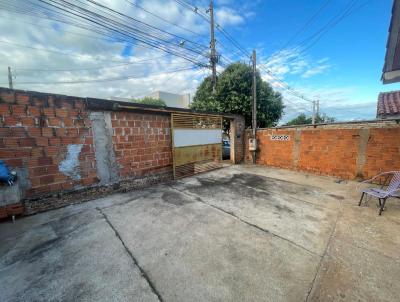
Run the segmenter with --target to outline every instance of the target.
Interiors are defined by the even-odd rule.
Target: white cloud
[[[194,69],[170,73],[170,71],[195,66],[184,59],[170,55],[156,49],[150,49],[136,43],[130,50],[130,56],[123,55],[127,50],[127,43],[113,41],[109,38],[81,28],[47,19],[13,13],[0,9],[0,70],[4,71],[0,76],[1,86],[7,87],[7,66],[12,66],[15,88],[86,97],[108,98],[112,96],[125,97],[140,97],[150,93],[154,90],[163,90],[178,93],[194,93],[201,80],[211,72],[206,69]],[[179,26],[172,25],[125,1],[107,0],[98,0],[98,2],[151,25],[205,46],[204,54],[208,52],[209,38],[209,24],[193,12],[173,1],[156,0],[132,1],[145,9]],[[217,2],[216,12],[217,21],[223,26],[243,24],[244,18],[230,6],[235,4],[229,1]],[[49,84],[62,81],[98,80],[133,76],[130,80],[73,84]],[[196,1],[196,5],[204,12],[208,1]],[[8,6],[27,4],[18,0],[10,0]],[[17,44],[47,50],[43,51],[18,46]],[[27,82],[39,82],[43,84],[22,84]],[[175,37],[172,41],[179,42],[181,39]],[[67,53],[71,55],[56,54],[57,52]],[[208,62],[207,58],[203,57],[201,61]],[[50,71],[53,69],[70,71]],[[36,69],[46,69],[49,71],[40,71]],[[31,2],[40,4],[37,0]]]
[[[339,87],[325,86],[317,89],[310,87],[296,89],[299,93],[304,95],[313,100],[320,100],[320,112],[334,118],[338,121],[365,120],[371,120],[375,118],[376,112],[376,100],[372,99],[360,99],[356,98],[359,92],[358,87]],[[283,124],[299,115],[301,112],[308,116],[312,116],[312,103],[300,99],[283,90],[282,94],[284,98],[285,108],[285,114],[279,124]]]
[[[265,68],[260,69],[263,79],[270,83],[274,89],[280,92],[283,96],[285,105],[284,116],[280,122],[282,124],[302,113],[311,116],[312,112],[312,100],[320,100],[320,104],[321,112],[334,117],[338,120],[357,120],[374,119],[376,111],[376,100],[360,100],[357,96],[360,91],[355,87],[349,87],[321,86],[313,87],[311,81],[303,82],[316,76],[327,73],[332,67],[329,58],[314,59],[301,53],[301,49],[295,48],[293,49],[286,49],[275,53],[267,58],[261,58],[261,62]],[[291,85],[287,82],[289,78]]]
[[[309,78],[315,75],[323,73],[327,71],[331,68],[331,64],[329,62],[329,58],[325,58],[317,60],[316,61],[302,54],[300,49],[296,48],[291,49],[285,49],[272,54],[272,55],[267,58],[262,58],[263,64],[272,74],[281,79],[288,75],[300,75],[304,78]]]
[[[7,87],[7,66],[11,66],[13,71],[15,88],[81,96],[107,98],[111,96],[130,97],[136,97],[145,95],[155,90],[164,90],[178,93],[185,92],[193,92],[201,80],[209,71],[196,69],[170,73],[171,71],[195,65],[185,60],[165,53],[159,50],[146,48],[140,45],[133,46],[130,52],[132,56],[128,57],[123,55],[126,43],[113,42],[108,38],[87,30],[70,25],[30,16],[11,13],[0,9],[0,70],[5,71],[0,76],[1,86]],[[182,27],[205,33],[208,29],[208,25],[192,12],[183,8],[173,1],[166,2],[153,0],[140,2],[141,6],[158,15]],[[209,43],[189,32],[158,19],[123,1],[99,0],[104,4],[134,17],[171,32],[196,40],[207,47]],[[45,84],[60,81],[98,80],[130,76],[141,77],[122,81],[96,82],[74,84]],[[22,84],[25,82],[39,82],[44,84]],[[22,3],[16,0],[12,3],[17,5]],[[67,53],[71,55],[62,55],[57,52]],[[44,49],[49,51],[41,51],[33,48]],[[40,71],[36,69],[46,69],[49,71]],[[202,58],[206,62],[208,58]],[[60,71],[50,71],[55,69]]]
[[[326,65],[322,65],[314,67],[313,67],[307,70],[306,71],[302,76],[304,78],[309,78],[316,75],[324,73],[324,71],[325,71],[331,67],[329,64],[324,64]]]
[[[244,17],[239,14],[234,10],[226,7],[223,7],[216,10],[216,22],[220,25],[224,27],[224,26],[235,25],[239,25],[241,24],[245,21]]]
[[[0,41],[37,48],[43,48],[56,52],[64,52],[72,55],[62,55],[51,52],[45,52],[0,42],[0,82],[3,87],[7,87],[7,66],[11,66],[13,70],[15,88],[87,97],[107,98],[112,96],[121,97],[141,97],[155,90],[164,90],[177,93],[193,93],[203,78],[209,74],[209,70],[187,70],[174,73],[168,73],[192,64],[178,57],[171,56],[159,50],[146,48],[137,44],[131,48],[129,57],[123,55],[127,45],[120,42],[111,42],[110,39],[93,32],[69,25],[30,16],[14,14],[0,10]],[[308,112],[312,105],[284,91],[286,86],[275,79],[286,80],[295,77],[302,81],[307,81],[318,75],[328,72],[332,65],[329,58],[313,59],[303,55],[296,49],[290,49],[273,54],[268,60],[260,56],[261,62],[274,73],[274,77],[264,72],[261,76],[284,94],[286,107],[285,119],[300,112]],[[139,5],[163,18],[205,36],[198,36],[181,28],[174,26],[152,16],[125,1],[99,0],[103,3],[138,19],[206,46],[208,46],[208,38],[209,24],[192,12],[173,1],[154,0],[138,1]],[[318,97],[321,101],[321,110],[342,119],[357,117],[374,117],[375,108],[371,104],[376,100],[359,100],[353,109],[357,114],[346,113],[347,104],[355,102],[350,97],[356,94],[354,87],[326,87],[319,89],[292,81],[296,90],[309,97]],[[239,9],[236,2],[225,0],[223,4],[220,0],[216,9],[217,21],[223,26],[243,25],[250,11],[246,9]],[[75,84],[20,84],[24,82],[41,82],[46,83],[64,81],[89,80],[123,77],[140,77],[122,81],[98,82]],[[26,69],[70,69],[70,71],[38,71]],[[197,1],[198,6],[204,11],[208,1]],[[232,58],[238,58],[231,51],[224,54]],[[17,4],[22,2],[17,0],[7,2]],[[218,71],[223,71],[219,66]]]

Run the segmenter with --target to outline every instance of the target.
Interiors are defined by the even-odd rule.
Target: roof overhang
[[[160,114],[169,114],[173,113],[190,114],[201,115],[216,116],[220,116],[229,119],[233,119],[238,116],[237,114],[225,113],[221,113],[202,111],[195,110],[183,108],[169,107],[163,107],[145,104],[136,103],[132,102],[118,101],[101,99],[93,98],[85,98],[88,110],[98,111],[103,110],[110,111],[114,111],[129,110],[141,112],[152,112]]]
[[[394,0],[392,11],[392,16],[389,31],[389,35],[386,48],[386,53],[384,66],[382,76],[382,80],[384,84],[400,82],[400,0]]]

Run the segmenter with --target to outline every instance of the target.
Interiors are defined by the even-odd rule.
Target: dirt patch
[[[342,200],[346,199],[342,196],[333,194],[328,194],[326,195],[334,198],[338,200]]]
[[[220,191],[225,189],[238,194],[238,196],[259,197],[262,195],[264,198],[273,195],[287,194],[296,195],[301,194],[310,196],[314,196],[320,194],[320,190],[318,188],[311,186],[305,186],[286,181],[278,180],[263,176],[245,173],[241,173],[239,174],[234,174],[230,176],[219,178],[199,178],[198,181],[200,182],[201,186],[188,187],[188,189],[194,192],[199,193],[205,189],[210,190],[218,190]]]
[[[193,203],[194,201],[185,196],[184,195],[177,192],[167,191],[169,192],[164,192],[161,197],[163,201],[164,202],[175,205],[176,206],[182,206],[186,204]]]
[[[282,212],[286,212],[290,214],[294,213],[294,211],[288,207],[283,205],[274,205],[274,206],[278,211]]]

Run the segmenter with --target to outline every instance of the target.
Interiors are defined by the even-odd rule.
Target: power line
[[[94,83],[103,82],[118,81],[127,80],[131,79],[144,78],[144,76],[132,75],[128,76],[109,78],[98,79],[86,80],[65,81],[43,82],[36,82],[30,81],[20,82],[16,82],[16,84],[28,84],[33,85],[38,84],[42,85],[49,84],[53,85],[62,84],[73,84]],[[187,67],[179,69],[152,74],[148,75],[147,77],[151,76],[155,76],[165,74],[174,73],[182,71],[190,70],[196,68],[198,68],[198,66],[193,67],[192,65],[191,67]],[[4,82],[0,84],[4,85]]]
[[[11,45],[24,48],[32,49],[34,50],[47,52],[56,54],[60,55],[64,55],[74,57],[83,57],[87,58],[88,55],[82,54],[67,53],[59,51],[47,49],[45,48],[39,48],[27,45],[16,43],[0,40],[0,43],[8,44]],[[97,58],[94,58],[94,59],[102,61],[112,62],[121,63],[128,63],[125,61],[120,61]]]
[[[360,0],[350,0],[344,9],[344,10],[335,15],[327,24],[314,34],[310,37],[302,42],[303,43],[313,38],[314,36],[318,38],[310,45],[302,50],[299,55],[303,53],[317,43],[321,39],[324,34],[331,29],[341,21],[356,11],[368,4],[367,2],[353,9],[355,5]],[[286,90],[292,95],[309,102],[313,104],[314,100],[309,99],[300,94],[295,90],[291,88],[288,84],[273,75],[269,69],[265,69],[265,66],[261,63],[260,68],[267,72],[272,78],[286,86]],[[319,33],[319,37],[317,36]],[[293,60],[293,59],[288,62]]]
[[[181,49],[192,51],[200,55],[205,56],[200,51],[178,45],[174,42],[166,41],[160,34],[146,32],[139,28],[143,26],[149,28],[155,33],[158,29],[161,33],[177,37],[181,37],[142,22],[90,0],[87,1],[98,6],[102,9],[107,10],[106,15],[98,13],[100,11],[92,11],[67,1],[40,0],[38,1],[50,7],[45,7],[39,6],[42,11],[27,9],[27,5],[20,9],[12,8],[18,13],[43,16],[43,12],[45,17],[54,16],[61,12],[61,16],[66,17],[63,22],[68,24],[72,24],[88,30],[92,30],[98,33],[105,34],[104,30],[100,32],[96,29],[102,27],[111,32],[115,32],[117,37],[125,37],[132,38],[153,47],[183,58],[199,66],[204,65],[192,56],[183,53]],[[21,82],[21,84],[75,84],[123,80],[133,78],[139,78],[136,76],[126,76],[122,77],[118,77],[102,79],[68,81],[48,82]],[[53,50],[40,48],[3,41],[1,42],[22,47],[64,55],[70,56],[72,54]],[[130,25],[126,25],[122,18],[125,18],[131,21],[135,21],[141,26],[134,28]],[[166,46],[164,43],[170,43],[175,49]],[[171,71],[174,72],[188,70],[188,68]],[[117,18],[111,19],[113,14],[118,14]],[[86,26],[87,22],[92,23],[92,26]],[[193,43],[192,41],[185,39],[185,42]],[[77,18],[81,18],[83,22],[77,21]],[[60,71],[63,69],[55,69],[55,71]],[[136,64],[131,62],[126,64]],[[202,45],[197,43],[198,47]],[[75,55],[79,57],[84,55]],[[132,35],[134,31],[136,35]],[[164,74],[170,72],[162,72]]]
[[[55,69],[47,68],[43,69],[27,68],[21,68],[17,67],[12,69],[19,71],[27,71],[48,72],[57,72],[78,71],[99,70],[100,70],[112,68],[116,68],[121,67],[133,65],[140,65],[145,62],[154,61],[154,60],[166,57],[170,55],[165,55],[161,56],[137,61],[118,65],[114,65],[99,67],[78,68],[74,69]]]
[[[205,15],[200,11],[198,7],[191,4],[186,1],[180,0],[173,0],[182,6],[183,7],[190,10],[191,11],[200,16],[200,17],[208,22],[210,22],[207,15]]]
[[[310,49],[320,41],[325,34],[326,34],[343,20],[368,4],[368,2],[363,3],[356,7],[355,6],[359,0],[351,0],[344,9],[333,17],[326,25],[321,28],[316,32],[306,39],[301,42],[295,49],[300,50],[298,56],[303,54]],[[293,57],[289,62],[293,61],[294,59]]]
[[[234,46],[248,59],[252,56],[251,55],[245,48],[240,45],[240,43],[236,41],[233,37],[218,24],[216,24],[216,29]],[[208,17],[208,16],[202,13],[197,6],[195,6],[183,0],[173,0],[176,2],[186,9],[188,9],[198,15],[204,20],[209,23],[211,23],[211,21]],[[221,46],[225,48],[221,42],[220,44]]]
[[[87,27],[84,23],[74,24],[89,30],[93,30],[98,33],[97,29],[102,27],[108,31],[115,33],[113,37],[133,39],[154,48],[157,48],[163,51],[183,58],[193,63],[202,64],[194,58],[183,52],[183,50],[188,50],[196,53],[196,54],[204,56],[204,54],[197,50],[192,49],[163,39],[158,35],[151,34],[150,36],[143,30],[132,28],[131,23],[129,26],[122,23],[120,16],[113,20],[108,17],[86,9],[66,1],[58,0],[60,1],[48,0],[49,2],[42,0],[37,0],[52,7],[49,12],[53,15],[56,13],[61,13],[67,16],[72,14],[72,18],[81,18],[82,21],[92,23],[92,27]],[[145,26],[145,22],[138,22],[140,26]],[[168,47],[163,43],[169,43],[173,48]],[[68,19],[62,22],[71,23]],[[147,26],[147,28],[152,29],[156,27]],[[59,6],[59,3],[64,3],[63,6]],[[111,13],[105,13],[109,15]],[[93,28],[94,25],[97,28]]]
[[[185,40],[185,41],[196,45],[204,48],[208,48],[207,47],[203,45],[196,42],[190,40],[184,37],[174,34],[162,29],[156,27],[142,21],[134,18],[130,16],[117,11],[99,3],[95,1],[91,0],[85,0],[92,3],[96,5],[113,13],[117,14],[121,16],[129,19],[133,21],[138,22],[146,26],[148,26],[154,29],[162,32],[168,35],[173,36],[180,39]]]
[[[114,34],[114,36],[106,32],[102,32],[93,28],[88,28],[86,27],[73,22],[66,22],[65,20],[61,20],[53,17],[51,18],[47,18],[43,16],[32,14],[25,13],[18,11],[8,11],[11,13],[23,14],[37,17],[48,20],[64,23],[85,30],[94,32],[100,35],[99,37],[89,35],[81,33],[72,32],[70,31],[62,30],[63,33],[67,33],[75,35],[83,36],[88,38],[100,40],[103,40],[104,37],[108,37],[110,39],[109,42],[112,42],[131,43],[131,41],[125,38],[116,38]],[[46,28],[51,29],[54,31],[54,27],[45,26],[37,24],[24,21],[18,21],[20,22],[28,24],[35,26],[40,26],[42,29],[48,27]],[[153,47],[151,47],[145,44],[139,44],[135,46],[138,47],[144,48],[153,49]],[[0,3],[0,8],[1,6],[1,1]]]
[[[140,9],[144,11],[154,17],[163,21],[176,27],[201,37],[205,37],[205,35],[202,35],[196,32],[186,28],[178,24],[168,20],[160,16],[155,14],[139,5],[138,3],[127,0],[125,0],[127,3]]]
[[[251,55],[245,48],[240,45],[240,43],[218,24],[217,23],[216,27],[235,47],[247,58],[251,58]],[[284,89],[289,93],[294,96],[304,100],[312,103],[313,101],[314,100],[310,100],[299,93],[290,87],[287,83],[280,79],[274,76],[270,70],[266,70],[267,73],[277,81],[285,85]],[[181,0],[175,0],[177,3],[182,2],[186,3],[187,6],[192,7],[192,6],[185,1]],[[208,22],[210,22],[210,20],[203,15],[197,11],[194,11],[199,14]],[[263,67],[261,64],[260,68],[263,69]]]
[[[293,41],[303,32],[308,28],[308,27],[329,4],[332,0],[326,0],[318,10],[311,16],[297,32],[282,46],[280,50],[284,49],[285,48]]]
[[[313,34],[312,35],[301,42],[300,41],[300,45],[304,45],[307,42],[311,40],[319,34],[324,31],[332,28],[332,24],[336,22],[341,21],[346,14],[355,6],[359,0],[349,0],[349,1],[346,6],[331,18],[323,27],[318,30]]]
[[[34,50],[47,52],[52,53],[59,55],[63,55],[73,57],[80,57],[87,58],[89,54],[79,54],[69,53],[43,48],[39,48],[27,45],[16,43],[0,40],[0,43],[2,43],[11,45],[23,48],[26,48]],[[131,62],[116,60],[111,60],[103,58],[95,57],[91,58],[97,61],[105,61],[109,62],[122,63],[128,64]]]
[[[283,89],[285,90],[290,94],[294,96],[304,100],[308,102],[313,103],[313,100],[307,98],[297,91],[290,86],[289,84],[275,76],[272,73],[269,69],[265,69],[262,65],[258,67],[261,68],[263,70],[271,77],[276,81],[284,85]]]
[[[298,103],[293,102],[290,100],[284,97],[283,96],[283,100],[288,103],[292,105],[293,107],[293,109],[300,109],[307,112],[312,113],[312,111],[302,106]]]
[[[210,15],[210,30],[211,28],[210,35],[211,40],[210,43],[210,51],[211,49],[210,58],[210,63],[212,70],[212,89],[213,93],[216,93],[217,77],[216,70],[217,58],[215,46],[214,24],[214,13],[213,0],[211,0],[210,3],[209,11]]]

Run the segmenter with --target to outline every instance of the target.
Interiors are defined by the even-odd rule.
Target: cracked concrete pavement
[[[317,176],[277,169],[240,165],[222,169],[143,190],[111,195],[100,199],[20,219],[15,223],[0,223],[0,301],[398,301],[400,270],[400,232],[400,208],[398,200],[389,200],[387,210],[380,218],[373,200],[361,207],[356,206],[359,196],[354,182],[336,182],[334,178]]]

